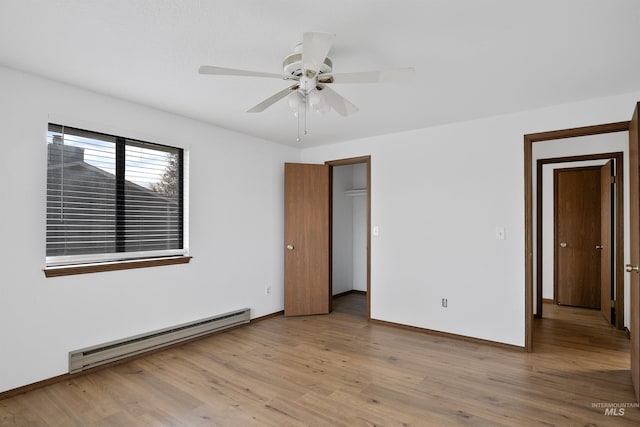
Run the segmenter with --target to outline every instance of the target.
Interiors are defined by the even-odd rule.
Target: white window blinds
[[[183,153],[180,149],[58,125],[50,123],[48,132],[46,265],[60,265],[184,254],[183,241]]]

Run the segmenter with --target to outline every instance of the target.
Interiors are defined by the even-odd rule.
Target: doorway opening
[[[525,350],[532,351],[533,335],[533,315],[542,316],[542,247],[543,243],[541,222],[543,218],[541,204],[536,202],[536,208],[534,212],[534,193],[538,201],[542,199],[542,168],[545,163],[553,163],[555,160],[569,162],[573,159],[569,156],[543,159],[538,159],[535,178],[533,168],[534,162],[533,147],[534,143],[605,134],[619,132],[627,132],[629,128],[629,121],[616,123],[532,134],[524,135],[525,147],[525,245]],[[616,220],[616,246],[617,256],[614,268],[615,274],[621,284],[616,281],[616,291],[620,295],[624,295],[623,272],[623,220]],[[616,191],[616,197],[621,201],[624,194],[621,182]],[[623,317],[619,312],[618,318],[623,322]],[[618,163],[622,172],[622,159]],[[534,181],[536,185],[534,192]]]
[[[563,293],[565,301],[557,295],[565,286],[559,286],[559,282],[567,282],[568,278],[558,267],[569,265],[576,268],[577,256],[581,259],[592,257],[585,267],[578,269],[577,274],[585,277],[571,278],[570,282],[577,280],[581,286],[590,279],[593,286],[610,286],[608,291],[600,288],[592,290],[598,294],[598,302],[591,308],[600,308],[605,319],[621,330],[624,326],[624,277],[622,272],[624,256],[624,173],[622,152],[605,153],[537,159],[536,178],[536,264],[535,311],[534,318],[543,318],[543,301],[567,305],[590,306],[571,300],[579,297],[582,289],[570,295]],[[557,214],[558,178],[559,173],[571,174],[571,170],[594,168],[598,170],[611,161],[613,170],[605,173],[615,176],[614,191],[607,196],[610,200],[608,209],[600,209],[601,201],[598,200],[597,223],[588,228],[603,228],[599,213],[606,213],[604,221],[609,223],[608,233],[602,233],[598,242],[590,242],[584,248],[575,247],[574,242],[566,242],[566,236],[558,238],[559,227]],[[601,193],[599,173],[597,182],[593,192],[588,191],[587,198]],[[585,238],[585,233],[578,231],[579,239]],[[599,277],[586,277],[587,271]],[[590,215],[581,215],[581,221]]]
[[[371,298],[370,279],[370,228],[371,160],[370,156],[364,156],[324,162],[329,166],[330,188],[330,203],[331,209],[330,222],[331,280],[332,298],[339,298],[353,293],[366,295],[366,317],[370,320],[370,302]]]

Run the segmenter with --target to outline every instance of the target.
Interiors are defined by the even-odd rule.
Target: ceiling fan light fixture
[[[316,89],[312,89],[311,91],[310,89],[308,96],[308,100],[310,107],[317,108],[324,100],[322,94]]]
[[[320,89],[317,88],[310,91],[308,95],[308,99],[309,107],[313,109],[317,112],[323,114],[328,113],[331,109],[330,105],[327,103],[324,95]]]
[[[289,106],[294,113],[295,114],[299,112],[305,105],[307,101],[305,96],[298,90],[294,90],[289,96],[288,101]]]
[[[325,114],[329,113],[331,111],[331,107],[328,103],[324,102],[322,102],[316,109],[317,112],[324,115]]]

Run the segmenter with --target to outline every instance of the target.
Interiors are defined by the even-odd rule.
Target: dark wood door
[[[634,111],[629,130],[629,155],[630,173],[629,180],[630,202],[630,257],[627,269],[630,274],[630,317],[631,359],[631,374],[637,401],[640,402],[640,294],[639,290],[640,280],[637,267],[640,266],[640,163],[639,159],[640,153],[640,138],[638,130],[638,118],[640,103],[638,103]]]
[[[556,299],[559,304],[600,309],[601,298],[600,273],[600,250],[596,248],[600,243],[601,234],[600,229],[600,167],[587,167],[585,168],[559,169],[554,171],[555,201],[555,277]]]
[[[330,221],[329,165],[300,164],[288,163],[285,166],[285,210],[284,214],[285,228],[284,269],[284,308],[285,316],[324,314],[329,313],[331,306],[330,260],[329,256],[330,232],[329,226]]]
[[[601,187],[600,191],[601,201],[601,235],[599,247],[600,251],[601,276],[600,280],[601,286],[601,299],[600,308],[603,315],[606,320],[611,324],[612,318],[613,280],[613,247],[612,243],[613,227],[612,217],[613,209],[613,191],[612,187],[613,183],[612,179],[613,175],[613,161],[610,160],[600,168],[600,175]]]

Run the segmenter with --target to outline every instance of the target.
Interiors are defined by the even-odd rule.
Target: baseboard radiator
[[[229,328],[250,322],[250,309],[247,308],[159,330],[74,351],[69,352],[69,373],[76,373],[108,363],[153,350]]]

